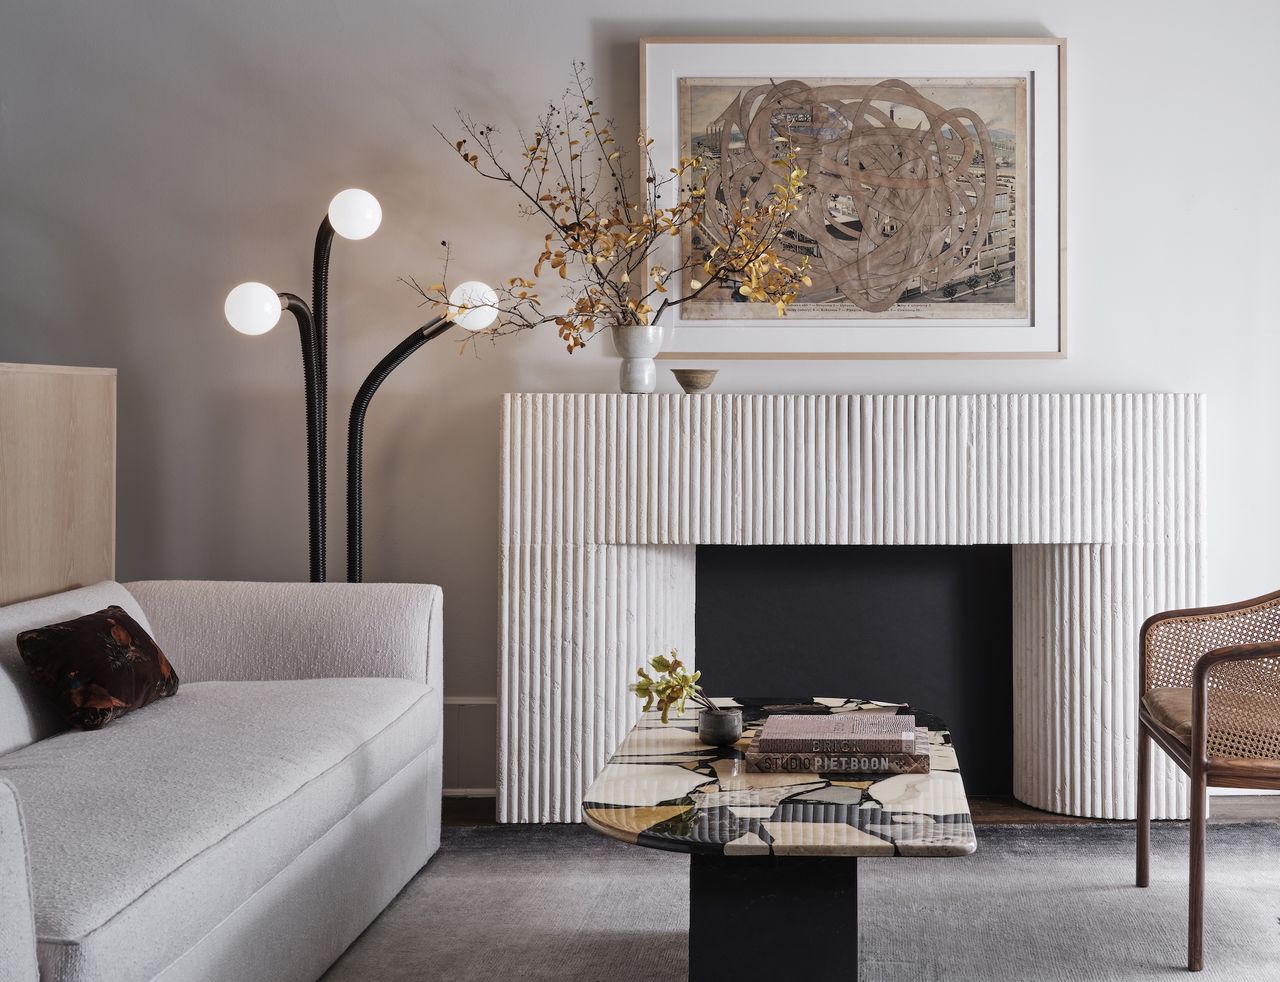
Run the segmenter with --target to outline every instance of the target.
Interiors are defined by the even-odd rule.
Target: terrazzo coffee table
[[[690,853],[689,978],[698,982],[720,979],[857,978],[857,857],[943,857],[968,855],[976,850],[976,837],[950,734],[940,719],[899,704],[837,698],[773,699],[715,699],[716,705],[744,707],[744,731],[740,742],[729,748],[708,747],[697,740],[695,708],[663,725],[656,711],[641,717],[586,793],[582,807],[587,825],[608,836],[647,847]],[[918,725],[930,728],[931,773],[880,777],[807,773],[771,774],[746,772],[744,751],[769,712],[876,712],[915,713]]]

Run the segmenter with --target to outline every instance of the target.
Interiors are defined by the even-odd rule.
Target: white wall
[[[397,0],[220,0],[216,3],[109,0],[8,0],[0,14],[0,360],[115,365],[120,369],[119,575],[127,577],[306,578],[303,434],[297,339],[289,323],[257,340],[232,334],[220,315],[226,289],[248,277],[308,296],[311,238],[330,195],[351,184],[370,188],[384,203],[384,227],[365,243],[337,242],[333,275],[331,568],[341,573],[344,410],[366,370],[423,317],[399,275],[436,276],[442,238],[454,241],[456,273],[496,279],[526,268],[542,231],[514,216],[514,203],[468,171],[431,130],[460,107],[511,130],[562,88],[572,58],[586,58],[598,75],[600,102],[626,131],[636,126],[637,37],[668,34],[1055,34],[1069,38],[1069,359],[1062,361],[724,363],[717,389],[773,392],[1200,391],[1209,394],[1210,597],[1222,601],[1277,588],[1275,491],[1280,475],[1270,424],[1280,415],[1274,273],[1280,262],[1275,63],[1280,44],[1280,7],[1266,1],[1140,3],[1135,0],[978,0],[962,10],[948,0],[815,0],[798,7],[757,0],[695,6],[681,0],[624,3]],[[569,358],[552,334],[512,339],[476,359],[439,341],[404,365],[381,391],[369,418],[366,472],[366,578],[438,582],[447,590],[447,695],[491,697],[495,690],[497,588],[497,401],[504,390],[612,390],[617,365],[603,344]],[[450,709],[451,784],[489,786],[492,706]]]

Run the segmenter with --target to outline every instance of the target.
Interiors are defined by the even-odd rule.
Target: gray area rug
[[[1186,824],[1158,824],[1153,832],[1152,888],[1133,888],[1133,826],[979,826],[979,850],[971,857],[943,859],[867,859],[859,862],[860,976],[862,982],[1076,982],[1188,978],[1184,964],[1187,884]],[[687,857],[613,842],[578,826],[505,826],[446,829],[441,851],[325,976],[324,982],[516,980],[682,980],[686,976]],[[1206,970],[1197,979],[1245,982],[1280,980],[1280,826],[1259,823],[1210,826],[1206,920]],[[817,939],[782,939],[744,924],[742,944],[795,944],[797,979],[805,979],[803,950]]]

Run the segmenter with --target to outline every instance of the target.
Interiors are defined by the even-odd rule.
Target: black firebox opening
[[[1007,795],[1012,793],[1012,607],[1011,546],[697,546],[696,660],[709,694],[756,696],[846,696],[907,703],[942,717],[950,726],[969,794]]]

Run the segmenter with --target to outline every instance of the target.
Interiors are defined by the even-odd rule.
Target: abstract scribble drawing
[[[909,289],[914,297],[932,294],[933,301],[988,290],[1002,278],[999,262],[979,265],[980,252],[998,238],[1007,243],[1011,230],[1010,177],[997,182],[995,162],[1010,151],[997,146],[985,120],[974,109],[942,106],[902,79],[872,82],[813,84],[791,79],[720,90],[732,100],[703,126],[699,139],[708,167],[708,201],[725,208],[762,199],[785,172],[778,145],[785,140],[796,149],[813,190],[784,247],[811,256],[814,284],[803,299],[816,303],[842,303],[873,314],[890,310]]]

